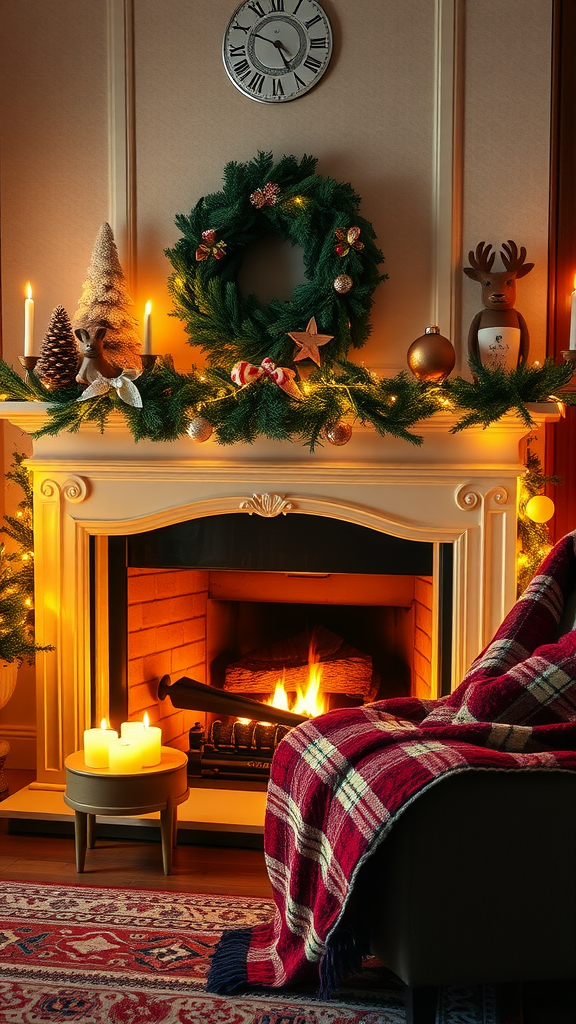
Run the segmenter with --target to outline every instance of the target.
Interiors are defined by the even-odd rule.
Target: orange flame
[[[322,676],[322,667],[319,661],[313,642],[311,642],[309,650],[308,667],[308,681],[304,689],[298,686],[293,706],[289,707],[288,695],[285,688],[285,675],[278,681],[273,696],[266,702],[272,706],[307,716],[311,718],[322,714],[327,710],[325,697],[320,691]]]

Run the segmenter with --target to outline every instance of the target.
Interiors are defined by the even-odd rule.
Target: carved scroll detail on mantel
[[[40,486],[40,494],[46,499],[60,498],[60,486],[56,481],[49,479],[44,479]]]
[[[485,497],[485,504],[493,503],[499,506],[507,505],[509,498],[508,490],[504,486],[499,486],[488,491]]]
[[[249,515],[255,514],[267,518],[275,517],[281,514],[284,515],[294,507],[292,503],[284,499],[283,495],[266,493],[264,494],[253,494],[251,498],[242,501],[239,506],[240,509],[248,511]]]
[[[509,498],[508,490],[503,486],[494,487],[484,494],[475,490],[468,484],[464,484],[457,489],[455,495],[455,501],[458,507],[465,511],[470,511],[476,508],[483,502],[485,506],[493,505],[504,506],[508,504]]]
[[[89,493],[89,483],[85,478],[77,476],[72,476],[67,478],[62,487],[63,494],[67,501],[75,504],[80,503],[88,497]]]
[[[458,507],[465,511],[470,511],[477,507],[482,502],[481,494],[474,490],[468,485],[461,485],[457,490],[455,494],[455,501]]]

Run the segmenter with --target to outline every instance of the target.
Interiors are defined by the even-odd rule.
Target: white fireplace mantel
[[[455,417],[445,412],[417,425],[414,431],[425,438],[421,447],[355,427],[351,442],[340,449],[327,444],[313,454],[296,443],[260,440],[252,445],[220,446],[212,440],[200,445],[187,438],[168,443],[134,442],[120,413],[112,416],[103,435],[94,424],[83,426],[80,432],[36,438],[28,464],[34,475],[34,507],[37,641],[56,649],[37,658],[37,788],[62,789],[64,756],[81,746],[82,731],[90,724],[93,711],[107,713],[106,669],[97,669],[96,708],[91,707],[89,636],[89,538],[131,534],[207,515],[237,513],[252,495],[277,494],[290,503],[289,515],[316,515],[334,517],[406,539],[427,541],[454,544],[453,685],[457,684],[471,662],[491,636],[515,600],[515,570],[517,479],[524,468],[519,457],[519,443],[529,430],[511,413],[487,429],[473,428],[451,435]],[[48,420],[43,403],[0,403],[0,416],[31,434]],[[550,404],[531,408],[537,424],[558,420],[557,406]]]

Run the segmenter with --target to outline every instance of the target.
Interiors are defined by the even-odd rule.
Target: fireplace
[[[345,448],[326,447],[312,455],[295,444],[266,441],[226,449],[211,441],[198,446],[186,438],[169,443],[134,442],[120,414],[112,418],[105,435],[88,423],[77,433],[35,439],[29,464],[34,472],[37,639],[56,649],[37,658],[37,779],[32,788],[46,805],[47,793],[61,794],[64,784],[63,759],[81,746],[83,728],[105,716],[115,723],[124,719],[129,681],[137,681],[130,713],[135,715],[150,698],[150,680],[185,675],[216,685],[222,685],[222,646],[236,659],[245,640],[257,648],[268,643],[272,611],[290,622],[293,635],[319,617],[322,625],[387,668],[394,657],[394,692],[420,692],[433,698],[455,687],[515,600],[516,501],[518,476],[523,470],[518,446],[527,429],[511,414],[485,430],[474,428],[452,435],[453,416],[447,411],[420,425],[421,447],[358,428]],[[194,583],[187,594],[166,596],[184,615],[153,626],[169,645],[170,665],[161,650],[139,654],[127,634],[143,611],[127,596],[130,588],[149,596],[153,580],[156,597],[172,576]],[[43,403],[4,403],[1,415],[31,434],[47,421]],[[397,633],[413,637],[392,648],[370,649],[375,633],[389,634],[395,620]],[[555,404],[532,409],[538,424],[559,418]],[[430,639],[413,622],[419,602],[422,616],[433,621]],[[162,539],[162,562],[157,564],[147,546],[152,538]],[[4,812],[26,814],[24,797],[14,796]],[[408,564],[408,552],[426,552],[426,564]],[[157,659],[138,680],[136,662]],[[172,739],[186,743],[188,721]],[[248,806],[253,793],[245,793],[241,801]],[[265,561],[272,551],[279,562]]]
[[[176,708],[157,701],[158,680],[164,675],[185,676],[268,703],[278,686],[288,703],[303,686],[311,650],[315,650],[319,678],[317,711],[389,697],[414,695],[425,698],[450,691],[452,646],[453,545],[440,542],[436,555],[432,542],[407,540],[340,520],[309,515],[304,525],[294,516],[263,517],[240,514],[210,516],[108,541],[109,692],[110,714],[115,719],[140,718],[145,711],[163,730],[164,742],[187,751],[189,730],[200,722],[208,737],[215,717],[210,712]],[[92,664],[97,663],[96,636],[91,634]]]

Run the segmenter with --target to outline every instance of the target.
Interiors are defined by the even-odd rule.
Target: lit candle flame
[[[26,288],[26,296],[28,299],[32,299],[32,289],[31,284],[32,283],[28,282]],[[576,288],[576,283],[575,286]]]
[[[108,729],[108,725],[107,721],[104,717],[101,721],[100,725],[101,729],[105,731],[106,730]]]
[[[148,300],[145,305],[145,313],[146,315],[150,315],[152,307],[152,301]]]
[[[145,728],[149,728],[150,723],[148,714],[149,713],[145,712],[143,718],[144,729]]]

